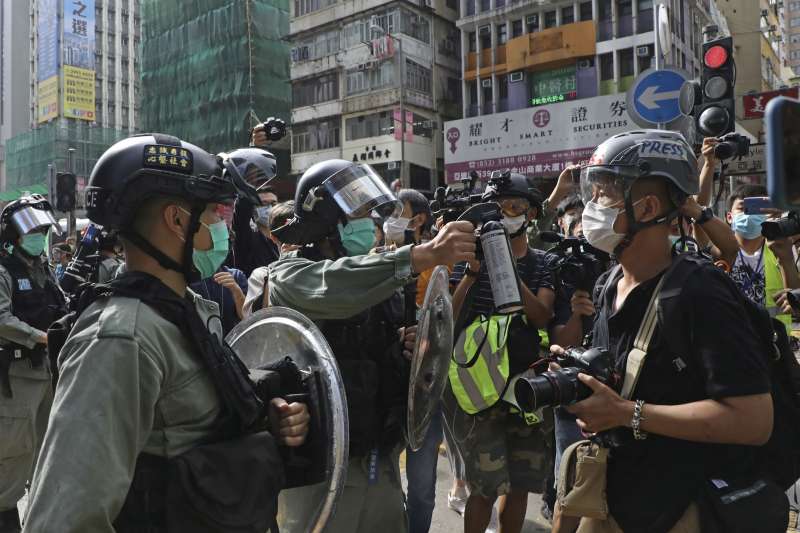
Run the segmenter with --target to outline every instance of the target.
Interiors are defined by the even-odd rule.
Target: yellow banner
[[[90,121],[95,121],[95,71],[76,67],[68,65],[63,65],[64,81],[64,97],[63,116],[66,117]]]
[[[58,116],[58,74],[40,82],[38,92],[37,115],[37,122],[40,123],[50,120]]]

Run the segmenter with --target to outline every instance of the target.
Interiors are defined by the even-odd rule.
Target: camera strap
[[[663,274],[653,292],[639,329],[634,341],[634,348],[629,352],[626,363],[626,369],[621,394],[624,399],[630,399],[640,376],[648,349],[654,333],[657,322],[657,308],[658,296],[661,290],[663,284],[669,272]]]

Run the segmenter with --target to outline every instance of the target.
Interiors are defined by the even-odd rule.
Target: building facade
[[[462,88],[459,32],[455,26],[459,6],[456,0],[421,0],[417,2],[382,0],[367,3],[357,0],[294,0],[292,8],[291,30],[292,62],[292,173],[298,175],[317,162],[333,158],[369,163],[389,182],[402,177],[403,186],[430,191],[445,178],[441,129],[443,121],[460,117]]]
[[[140,105],[139,50],[141,27],[139,0],[30,0],[28,15],[28,48],[25,53],[28,70],[27,128],[8,140],[6,147],[6,190],[3,200],[25,191],[46,191],[51,168],[60,171],[67,170],[71,156],[73,170],[78,176],[79,189],[84,185],[97,159],[110,144],[138,130]]]
[[[27,130],[30,126],[29,110],[30,106],[30,0],[0,0],[0,190],[5,190],[5,147],[7,140],[19,133]]]

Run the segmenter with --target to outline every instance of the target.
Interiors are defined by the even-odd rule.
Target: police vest
[[[449,379],[454,395],[462,409],[470,415],[486,410],[500,400],[507,387],[509,376],[509,356],[507,344],[513,315],[492,315],[488,317],[480,315],[464,329],[455,346],[449,369]]]
[[[402,355],[396,332],[402,321],[402,300],[397,293],[387,300],[349,319],[324,321],[320,328],[335,355],[345,387],[349,417],[350,455],[356,457],[364,455],[376,447],[384,451],[394,448],[402,438],[404,417],[407,401],[410,367]]]
[[[0,260],[0,264],[7,270],[12,280],[12,294],[11,311],[14,316],[31,326],[42,331],[46,331],[52,323],[66,314],[66,302],[60,290],[48,272],[46,274],[44,286],[40,286],[31,275],[31,268],[46,268],[36,260],[33,267],[28,266],[24,261],[13,254]]]
[[[763,248],[763,264],[765,280],[765,305],[769,314],[783,323],[786,327],[789,334],[791,331],[791,323],[792,319],[790,314],[782,314],[775,301],[774,295],[785,288],[782,277],[778,260],[772,251],[765,244]]]

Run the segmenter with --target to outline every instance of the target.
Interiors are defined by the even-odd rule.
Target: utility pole
[[[74,210],[70,210],[72,211],[67,212],[67,239],[72,236],[75,230],[76,222],[75,217]],[[68,171],[74,175],[74,158],[75,148],[71,146],[68,150]],[[77,235],[76,237],[76,244],[77,242]]]
[[[370,30],[391,39],[397,43],[397,48],[398,52],[397,59],[396,77],[399,83],[400,130],[401,134],[400,139],[400,146],[401,150],[400,159],[400,180],[402,188],[410,188],[410,184],[407,176],[405,161],[405,142],[406,128],[405,105],[405,91],[403,75],[404,69],[404,60],[402,39],[394,36],[390,34],[380,26],[374,23],[370,25]]]

